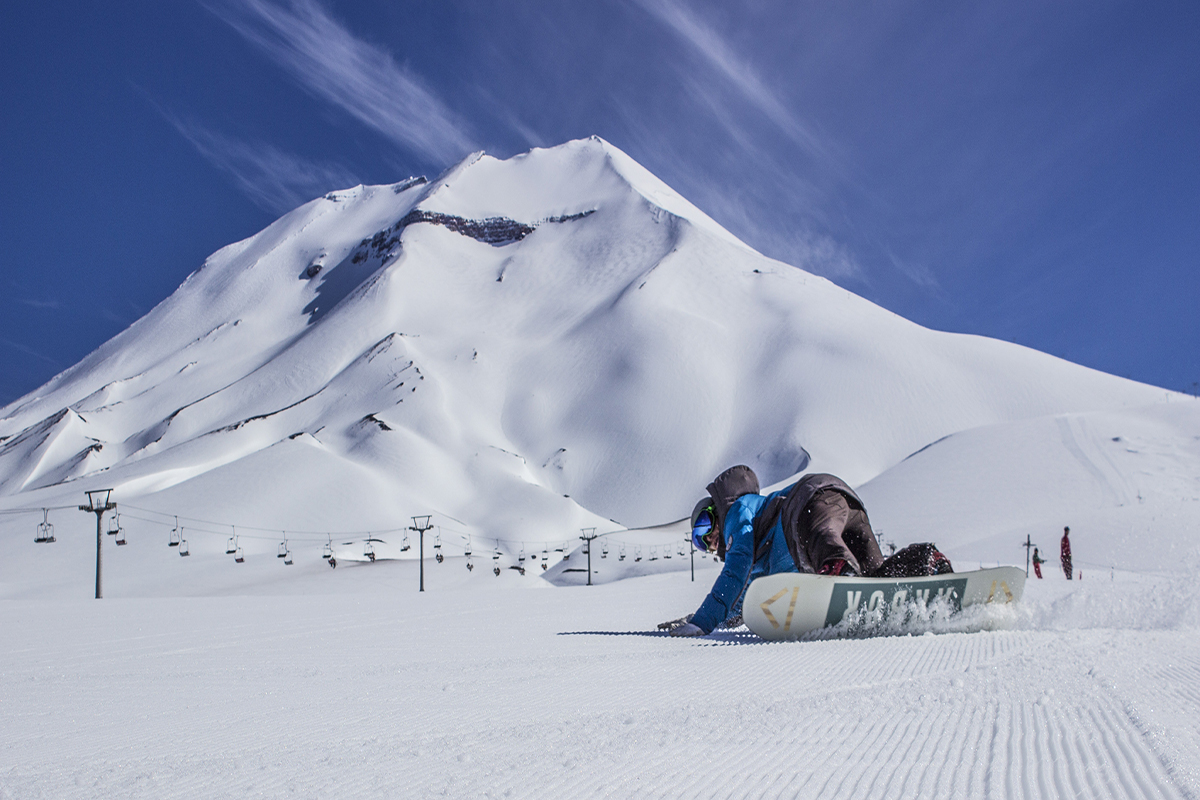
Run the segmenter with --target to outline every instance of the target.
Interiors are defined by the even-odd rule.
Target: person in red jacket
[[[1073,571],[1071,550],[1071,546],[1069,538],[1069,527],[1064,527],[1064,533],[1061,542],[1061,562],[1064,573],[1067,579],[1071,580],[1073,576]]]
[[[1041,558],[1037,547],[1035,547],[1033,552],[1032,561],[1035,574],[1037,579],[1042,579],[1041,564],[1045,563],[1045,559]]]

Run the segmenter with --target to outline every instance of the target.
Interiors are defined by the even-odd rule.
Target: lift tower
[[[102,519],[105,512],[116,509],[116,503],[110,501],[112,489],[87,491],[88,505],[80,505],[78,510],[95,513],[97,522],[96,562],[95,599],[102,599],[102,544],[103,538]]]

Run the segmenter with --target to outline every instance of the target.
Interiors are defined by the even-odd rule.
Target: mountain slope
[[[473,535],[554,541],[585,525],[653,525],[683,516],[717,470],[744,461],[769,485],[805,469],[832,471],[861,484],[942,436],[981,426],[1048,415],[1143,405],[1164,399],[1164,391],[1096,372],[1013,344],[923,329],[817,277],[755,253],[611,144],[593,137],[501,161],[476,153],[437,179],[338,191],[294,210],[260,233],[219,251],[144,318],[37,391],[0,411],[0,491],[19,506],[77,499],[84,488],[112,486],[123,501],[157,494],[156,508],[204,507],[208,518],[237,519],[272,528],[380,529],[419,512],[443,515]]]

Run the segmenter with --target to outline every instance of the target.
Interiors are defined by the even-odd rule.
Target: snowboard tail
[[[910,606],[927,607],[932,603],[940,603],[952,613],[980,603],[1011,603],[1020,600],[1025,580],[1024,571],[1013,567],[1001,567],[968,572],[895,579],[828,576],[797,573],[781,573],[757,579],[748,588],[743,605],[744,621],[751,630],[762,638],[771,640],[794,639],[816,630],[861,616],[874,614],[882,618],[890,614],[905,613]]]

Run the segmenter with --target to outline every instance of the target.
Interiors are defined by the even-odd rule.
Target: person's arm
[[[723,531],[726,538],[727,547],[725,564],[711,591],[692,618],[691,623],[704,633],[709,633],[730,615],[746,584],[753,562],[753,530],[754,508],[749,504],[739,501],[732,505],[727,514]]]

